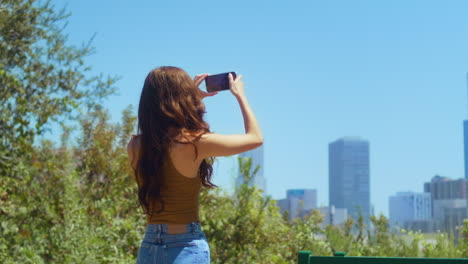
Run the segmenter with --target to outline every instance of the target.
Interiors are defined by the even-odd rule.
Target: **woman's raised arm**
[[[234,81],[231,74],[229,74],[230,90],[237,100],[241,109],[244,121],[245,134],[235,135],[224,135],[213,133],[209,133],[202,135],[200,139],[196,142],[199,154],[197,158],[201,159],[209,157],[224,156],[228,156],[237,154],[257,148],[263,144],[263,139],[259,125],[244,93],[244,85],[242,81],[242,75],[239,75]]]

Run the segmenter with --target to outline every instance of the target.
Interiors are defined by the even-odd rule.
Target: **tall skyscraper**
[[[370,197],[369,153],[369,141],[356,137],[344,137],[329,144],[329,207],[342,208],[346,208],[348,213],[353,219],[357,219],[358,215],[358,207],[360,207],[363,216],[366,222],[369,223],[369,216],[371,212]]]
[[[389,212],[390,222],[395,225],[406,228],[411,222],[425,220],[430,220],[432,217],[431,197],[430,193],[402,192],[397,192],[396,195],[389,197]]]
[[[464,133],[463,131],[464,139],[464,173],[465,179],[467,179],[468,181],[468,120],[464,120],[463,123]]]
[[[255,186],[260,189],[263,190],[263,194],[266,195],[266,180],[264,176],[264,147],[263,145],[255,149],[239,154],[239,157],[247,157],[252,159],[252,164],[250,174],[252,174],[257,166],[259,166],[259,170],[254,176],[248,184],[249,187]],[[239,172],[236,180],[236,184],[239,188],[239,186],[244,183],[244,179],[243,175]]]
[[[464,176],[468,181],[468,120],[464,120],[463,122],[463,126],[464,132],[463,130],[464,142]],[[467,88],[468,86],[468,72],[467,74]],[[466,114],[468,115],[468,111]]]

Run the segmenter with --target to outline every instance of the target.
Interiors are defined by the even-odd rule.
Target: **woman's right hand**
[[[231,93],[238,98],[244,96],[244,85],[242,81],[242,75],[238,75],[234,81],[232,74],[230,73],[229,72],[228,76],[230,88]]]
[[[245,134],[226,135],[214,133],[204,133],[197,142],[198,152],[198,158],[202,159],[210,157],[229,156],[242,153],[257,148],[263,144],[263,139],[259,125],[244,93],[244,85],[242,81],[242,77],[240,74],[234,81],[232,75],[228,73],[228,77],[230,86],[230,90],[237,100],[239,104],[243,117],[244,121]]]

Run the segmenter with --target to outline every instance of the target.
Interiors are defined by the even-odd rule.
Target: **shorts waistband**
[[[175,233],[171,230],[181,230],[180,226],[184,227],[183,226],[183,224],[147,224],[146,229],[146,231],[150,232],[159,233],[166,233],[164,234]],[[181,228],[186,231],[184,232],[186,233],[190,233],[194,234],[203,232],[202,231],[200,222],[190,222],[192,223],[185,224],[185,228]]]

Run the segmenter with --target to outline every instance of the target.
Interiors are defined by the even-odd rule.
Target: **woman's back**
[[[201,186],[202,186],[200,177],[198,177],[198,169],[201,162],[195,158],[194,148],[191,144],[175,143],[169,146],[167,157],[164,157],[161,175],[163,179],[160,192],[160,196],[157,200],[151,201],[149,210],[153,213],[147,215],[147,224],[171,223],[182,224],[193,222],[199,222],[199,213],[198,215],[199,206],[198,199]],[[136,148],[136,154],[138,151],[141,137],[135,136],[132,142]]]

